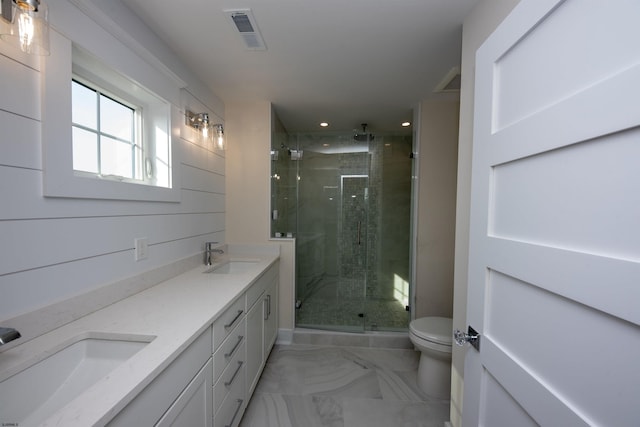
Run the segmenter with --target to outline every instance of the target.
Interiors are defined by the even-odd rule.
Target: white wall
[[[454,252],[456,174],[459,102],[456,97],[441,95],[420,103],[420,136],[419,155],[417,233],[416,256],[416,298],[415,317],[435,316],[452,317]]]
[[[475,77],[475,52],[520,0],[481,0],[464,22],[461,70],[460,125],[459,129],[457,195],[455,249],[453,327],[466,332],[467,281],[468,266],[469,226],[471,182],[471,167],[473,124],[474,85]],[[465,349],[454,344],[452,358],[453,358],[451,400],[451,409],[450,413],[452,425],[456,427],[461,426],[461,416]]]
[[[176,137],[172,143],[178,144],[180,153],[181,203],[165,203],[49,198],[42,197],[42,147],[40,131],[42,122],[48,119],[40,112],[41,73],[45,73],[39,58],[29,57],[0,41],[0,125],[3,131],[0,148],[0,325],[21,328],[22,324],[15,324],[16,317],[49,305],[202,252],[205,240],[225,241],[225,157],[200,141]],[[109,11],[116,19],[122,34],[127,31],[140,43],[147,42],[145,53],[160,59],[164,65],[186,83],[186,89],[199,95],[184,94],[184,102],[206,109],[220,117],[224,115],[222,102],[204,87],[142,23],[130,15],[118,0],[114,0]],[[149,242],[148,259],[138,262],[134,261],[133,249],[135,237],[147,237]],[[51,0],[49,4],[51,17],[75,6],[66,0]],[[82,23],[88,31],[101,31],[95,22],[88,20]],[[173,123],[174,134],[180,135],[180,123]],[[94,10],[103,22],[109,21],[106,15]],[[61,312],[58,321],[72,320]]]
[[[227,141],[227,176],[226,187],[227,223],[227,241],[235,243],[262,243],[269,242],[280,245],[279,323],[278,327],[282,330],[292,330],[294,325],[294,315],[295,269],[294,264],[295,244],[293,239],[270,239],[271,143],[272,131],[275,119],[271,103],[267,101],[251,101],[247,102],[227,102],[226,107],[226,128],[229,134]]]
[[[269,236],[270,164],[271,127],[271,104],[267,101],[256,101],[254,102],[228,102],[226,106],[226,129],[229,135],[227,139],[227,163],[228,173],[226,202],[228,210],[227,238],[234,243],[250,243],[260,239],[263,243]]]

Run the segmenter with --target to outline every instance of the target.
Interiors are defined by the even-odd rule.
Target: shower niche
[[[271,156],[271,237],[294,237],[296,241],[296,327],[313,328],[351,332],[378,331],[406,331],[409,320],[411,200],[412,170],[412,135],[370,134],[364,128],[362,133],[331,133],[327,132],[273,135]]]

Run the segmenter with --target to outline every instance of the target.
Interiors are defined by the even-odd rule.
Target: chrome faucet
[[[223,254],[224,252],[222,249],[218,248],[213,248],[213,245],[218,244],[218,242],[206,242],[205,245],[205,263],[208,267],[212,265],[213,257],[213,253],[218,253]]]
[[[12,328],[0,327],[0,345],[3,345],[21,337],[21,335],[17,330]]]

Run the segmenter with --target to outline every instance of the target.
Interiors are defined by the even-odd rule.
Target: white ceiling
[[[273,103],[280,118],[289,132],[320,130],[319,121],[328,121],[332,131],[359,129],[361,123],[368,123],[371,131],[399,131],[401,121],[411,120],[413,106],[419,101],[433,96],[433,90],[453,67],[460,65],[462,22],[478,0],[163,0],[126,0],[126,4],[173,49],[182,60],[225,102],[236,100],[268,100]],[[240,36],[222,10],[250,8],[267,47],[266,51],[247,50]]]

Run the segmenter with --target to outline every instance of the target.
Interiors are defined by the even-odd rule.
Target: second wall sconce
[[[224,150],[226,147],[224,135],[224,130],[222,124],[214,124],[213,127],[215,131],[215,147],[221,150]]]
[[[214,143],[216,148],[221,150],[225,149],[224,133],[223,124],[210,124],[209,113],[194,113],[186,109],[185,116],[185,123],[189,126],[199,131],[206,140],[210,139],[213,135],[214,139]]]

